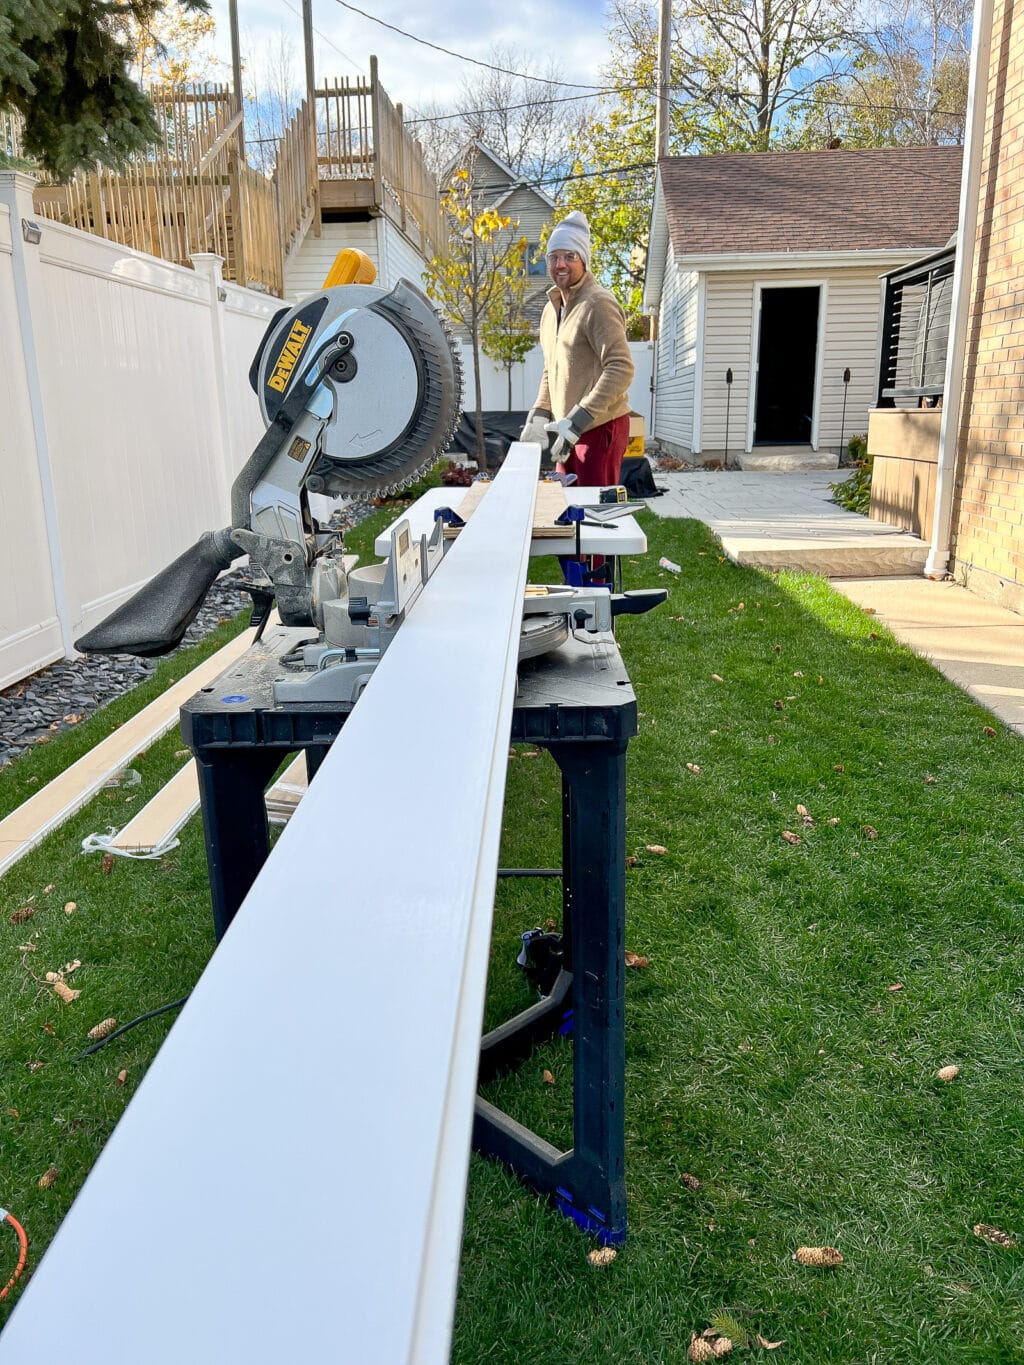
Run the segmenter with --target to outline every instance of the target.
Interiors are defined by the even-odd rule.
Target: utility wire
[[[571,82],[536,76],[532,76],[467,56],[402,29],[361,9],[345,0],[334,0],[342,7],[410,40],[457,59],[486,69],[536,83],[566,88],[589,90],[602,90],[606,87]]]

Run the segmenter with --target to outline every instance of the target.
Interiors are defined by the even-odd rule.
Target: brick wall
[[[954,507],[954,573],[974,590],[1024,612],[1024,5],[1014,10],[1013,0],[997,0],[994,17],[989,91],[983,152],[973,300],[967,340],[966,375],[960,441],[960,464]]]

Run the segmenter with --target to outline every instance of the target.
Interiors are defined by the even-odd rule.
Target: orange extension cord
[[[0,1221],[8,1221],[15,1231],[19,1240],[20,1250],[18,1261],[14,1272],[7,1283],[0,1292],[0,1301],[7,1295],[23,1271],[27,1258],[28,1244],[26,1234],[22,1226],[10,1212],[0,1209]]]

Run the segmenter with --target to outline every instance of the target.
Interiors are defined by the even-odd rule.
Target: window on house
[[[545,258],[541,250],[539,242],[529,242],[526,253],[527,269],[527,275],[532,276],[542,276],[546,274],[546,263]]]

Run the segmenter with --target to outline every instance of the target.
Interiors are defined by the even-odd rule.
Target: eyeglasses
[[[564,252],[556,251],[547,255],[547,260],[550,265],[557,265],[561,264],[572,265],[576,263],[580,260],[579,254],[574,251],[568,251]]]

